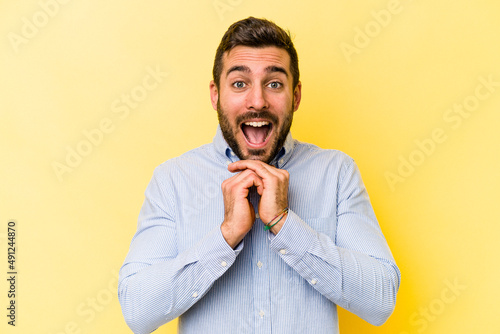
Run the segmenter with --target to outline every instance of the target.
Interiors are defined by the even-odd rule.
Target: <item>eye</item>
[[[234,87],[238,89],[241,89],[245,87],[245,83],[241,81],[236,81],[238,82],[235,82],[231,85]]]
[[[277,89],[282,87],[282,84],[279,82],[276,81],[269,83],[268,86],[273,89]]]

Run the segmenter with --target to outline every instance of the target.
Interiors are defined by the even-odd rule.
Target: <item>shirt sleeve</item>
[[[400,273],[376,219],[357,166],[351,161],[342,166],[338,190],[336,235],[334,240],[326,234],[318,233],[292,211],[289,211],[286,221],[279,233],[272,238],[270,246],[282,259],[302,276],[314,288],[331,301],[374,325],[382,325],[393,312],[400,283]]]
[[[183,313],[199,300],[212,286],[214,282],[226,272],[234,262],[243,245],[242,242],[235,251],[227,243],[223,237],[219,226],[208,233],[192,247],[180,253],[177,248],[176,235],[175,207],[171,192],[171,185],[165,184],[164,177],[160,177],[157,169],[145,193],[145,200],[139,216],[137,231],[132,240],[129,252],[120,271],[118,295],[125,320],[134,333],[150,333],[160,326],[174,319]]]

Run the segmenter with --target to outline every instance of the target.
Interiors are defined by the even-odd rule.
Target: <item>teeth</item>
[[[261,121],[263,122],[245,122],[244,124],[248,126],[257,127],[261,127],[269,124],[269,122],[265,121]]]

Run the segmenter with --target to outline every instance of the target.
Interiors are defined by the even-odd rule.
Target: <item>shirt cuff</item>
[[[197,256],[201,265],[212,275],[214,279],[217,279],[227,271],[235,261],[237,256],[241,251],[243,247],[243,241],[238,245],[236,249],[232,249],[227,243],[223,236],[219,226],[205,236],[197,245]]]
[[[281,229],[276,236],[270,236],[270,248],[279,254],[288,265],[296,266],[302,259],[311,246],[317,236],[316,232],[308,225],[299,218],[293,211],[289,210],[286,220]]]

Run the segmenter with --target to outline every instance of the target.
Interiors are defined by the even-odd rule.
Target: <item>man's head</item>
[[[217,49],[213,69],[213,79],[218,89],[223,66],[223,57],[224,53],[228,52],[237,46],[245,46],[257,48],[261,48],[267,46],[274,46],[286,50],[290,58],[290,71],[293,77],[293,88],[295,88],[299,82],[299,75],[298,56],[289,33],[284,30],[271,21],[251,17],[238,21],[232,24],[225,33]]]
[[[216,53],[213,71],[214,78],[210,85],[212,105],[218,112],[220,126],[225,139],[234,152],[242,159],[253,159],[270,162],[284,143],[292,122],[294,112],[299,106],[301,95],[301,85],[299,80],[298,57],[289,34],[270,21],[250,17],[232,24],[223,37]]]

